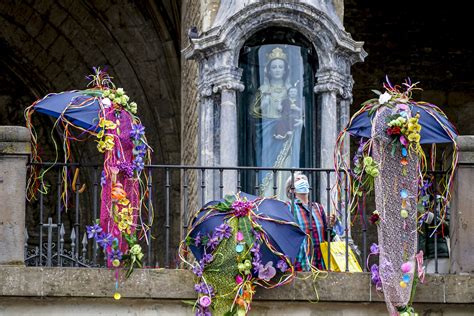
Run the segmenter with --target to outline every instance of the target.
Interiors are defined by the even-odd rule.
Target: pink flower
[[[237,276],[236,274],[235,280],[237,284],[241,284],[243,282],[243,278],[239,273]]]
[[[211,298],[208,296],[203,296],[199,299],[199,303],[203,308],[208,307],[211,303]]]
[[[401,269],[403,273],[408,273],[410,272],[412,268],[412,264],[410,262],[406,262],[402,264]]]
[[[409,110],[409,108],[407,104],[397,104],[397,108],[403,111],[405,111]]]
[[[402,145],[406,147],[407,145],[408,147],[408,142],[406,138],[402,135],[401,137],[400,135],[400,141]]]
[[[238,231],[236,236],[236,240],[240,242],[240,241],[244,240],[244,237],[242,232],[240,231]]]

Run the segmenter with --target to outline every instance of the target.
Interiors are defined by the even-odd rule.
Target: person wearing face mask
[[[297,257],[297,261],[295,265],[297,270],[302,271],[310,271],[310,261],[312,256],[312,265],[321,270],[326,269],[323,259],[320,247],[320,243],[327,241],[327,230],[331,229],[331,239],[335,234],[332,229],[337,219],[334,214],[330,215],[328,222],[326,216],[323,206],[318,203],[309,201],[309,185],[308,178],[299,172],[295,172],[293,179],[291,177],[287,180],[286,187],[287,196],[291,201],[294,192],[294,205],[290,202],[289,204],[296,223],[298,224],[303,231],[311,237],[312,243],[308,249],[307,241],[304,242]],[[294,191],[291,190],[292,184],[294,180]]]

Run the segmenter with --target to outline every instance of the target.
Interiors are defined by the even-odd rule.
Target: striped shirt
[[[300,265],[302,271],[310,271],[310,266],[309,264],[312,254],[313,258],[312,264],[317,268],[321,270],[325,269],[324,263],[320,247],[320,243],[326,241],[327,235],[326,228],[327,226],[325,213],[322,205],[315,202],[311,203],[312,208],[311,212],[312,216],[310,218],[310,212],[307,205],[303,205],[297,198],[292,212],[297,223],[304,232],[312,238],[312,244],[309,249],[309,254],[307,251],[307,238],[301,246],[297,259],[297,271]]]

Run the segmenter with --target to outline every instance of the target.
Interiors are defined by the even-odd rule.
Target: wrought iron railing
[[[179,266],[177,251],[179,241],[184,237],[192,214],[209,200],[221,198],[225,195],[225,177],[232,173],[235,180],[234,186],[236,190],[258,195],[260,187],[261,173],[271,172],[276,180],[278,173],[300,171],[307,175],[314,187],[310,187],[310,201],[324,201],[324,209],[334,211],[331,201],[331,190],[334,184],[335,171],[330,169],[308,168],[279,169],[251,167],[212,167],[173,165],[148,165],[144,168],[147,175],[146,185],[150,193],[145,197],[147,208],[155,210],[145,215],[143,220],[152,227],[142,240],[145,256],[144,265],[151,268],[158,267],[175,268]],[[44,163],[35,165],[36,168],[51,168],[44,179],[48,190],[48,194],[38,194],[37,200],[27,203],[26,222],[25,263],[30,266],[52,266],[101,267],[105,266],[106,258],[93,239],[88,239],[84,228],[100,216],[100,180],[101,166],[90,164],[59,164]],[[337,214],[344,229],[344,239],[346,247],[346,268],[348,265],[347,250],[352,246],[352,237],[361,248],[360,263],[365,272],[368,244],[376,241],[375,230],[368,229],[365,203],[359,207],[361,225],[350,232],[351,217],[346,207],[349,198],[347,188],[347,183],[343,183],[343,191],[337,202],[338,209],[343,211]],[[64,182],[62,174],[64,168],[68,177],[69,186],[71,188],[73,175],[79,170],[79,175],[74,183],[75,187],[68,190],[67,198],[63,196]],[[277,181],[273,181],[272,189],[275,194],[279,189]],[[209,178],[213,182],[211,191],[209,182]],[[329,245],[328,252],[332,252]]]

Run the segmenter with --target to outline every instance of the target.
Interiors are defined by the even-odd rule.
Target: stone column
[[[31,152],[30,143],[30,134],[26,128],[17,126],[0,126],[0,199],[1,203],[0,208],[0,265],[24,265],[25,220],[26,176],[26,165],[28,157]]]
[[[214,121],[215,117],[214,110],[214,103],[211,91],[208,95],[202,96],[200,102],[200,113],[199,132],[200,134],[198,144],[199,142],[199,164],[202,166],[215,166],[216,162],[215,161],[216,154],[215,149],[215,130]],[[197,178],[206,185],[203,194],[197,198],[201,206],[208,201],[214,199],[214,172],[207,170],[205,172],[204,179],[202,179],[202,174],[200,170]]]
[[[321,96],[321,120],[320,118],[321,126],[320,145],[319,149],[320,155],[320,168],[333,169],[334,165],[333,152],[338,133],[337,100],[337,93],[335,89],[330,89],[325,85],[317,85],[314,90],[317,93]],[[323,205],[327,212],[329,212],[328,205],[327,190],[327,178],[326,174],[322,174],[319,178],[319,183],[320,187],[319,194],[319,202]],[[334,174],[331,174],[330,181],[331,187],[334,183],[335,179]]]
[[[220,121],[220,165],[226,167],[238,166],[238,144],[237,123],[236,90],[225,88],[221,90]],[[237,172],[228,170],[223,173],[223,195],[236,193],[237,181]]]
[[[459,163],[457,172],[454,181],[454,188],[453,197],[450,210],[450,242],[451,248],[450,273],[474,273],[474,253],[471,246],[474,245],[474,197],[472,188],[474,184],[474,135],[467,136],[457,136],[457,141],[459,153]]]

